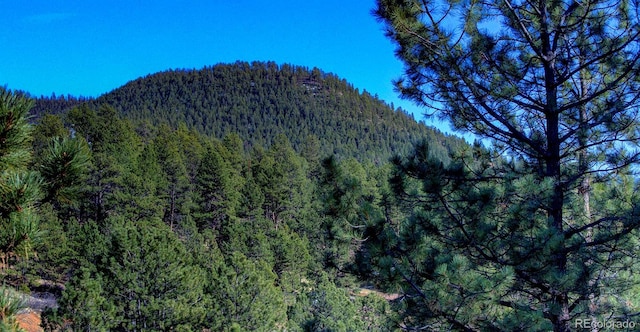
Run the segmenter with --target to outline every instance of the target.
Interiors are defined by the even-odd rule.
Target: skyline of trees
[[[435,152],[446,158],[451,147],[456,142],[457,136],[444,135],[451,139],[440,139],[442,133],[421,123],[401,109],[395,109],[377,97],[353,87],[345,80],[320,70],[286,64],[278,65],[273,62],[239,62],[229,64],[219,64],[197,70],[171,70],[139,78],[95,99],[38,97],[32,115],[37,118],[44,113],[63,114],[74,106],[85,104],[94,111],[106,103],[114,108],[117,113],[131,120],[144,131],[144,126],[166,124],[175,130],[182,122],[189,129],[220,139],[231,133],[238,134],[243,141],[245,151],[254,146],[269,146],[280,133],[286,136],[296,151],[301,151],[310,137],[319,139],[318,151],[322,156],[335,155],[341,158],[353,156],[359,160],[374,159],[383,164],[394,153],[407,153],[416,138],[427,136],[432,140],[441,140],[444,149]],[[458,144],[464,144],[464,139],[458,139]]]

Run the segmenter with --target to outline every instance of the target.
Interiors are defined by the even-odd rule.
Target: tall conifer
[[[594,197],[592,186],[597,182],[617,181],[616,176],[639,160],[640,52],[640,4],[636,1],[449,1],[379,0],[375,13],[385,24],[387,35],[397,43],[397,55],[405,64],[405,72],[396,87],[405,96],[457,127],[489,140],[500,154],[489,156],[479,148],[446,167],[426,157],[428,152],[424,145],[405,160],[396,160],[397,175],[394,179],[398,193],[407,194],[410,177],[421,183],[412,196],[420,207],[406,225],[386,264],[406,285],[410,300],[422,305],[407,308],[408,324],[460,330],[513,329],[568,331],[577,318],[624,319],[628,308],[612,306],[606,294],[620,293],[627,289],[630,264],[624,253],[632,249],[640,222],[637,197],[629,195],[618,211],[594,211],[589,205],[606,197]]]
[[[32,101],[23,96],[6,89],[0,87],[0,253],[2,257],[1,263],[3,268],[7,267],[10,255],[19,255],[28,256],[33,250],[34,243],[40,235],[38,228],[38,220],[35,210],[35,203],[41,196],[40,188],[42,181],[38,174],[26,168],[31,158],[31,127],[27,121],[28,112],[32,105]]]

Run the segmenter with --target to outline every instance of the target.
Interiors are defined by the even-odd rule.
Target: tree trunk
[[[546,99],[546,103],[544,111],[546,119],[546,131],[547,154],[544,158],[546,162],[545,177],[553,180],[554,190],[551,199],[551,203],[548,209],[549,226],[555,236],[563,236],[563,220],[564,190],[561,176],[560,141],[558,105],[558,95],[555,72],[555,51],[552,46],[551,37],[549,31],[546,2],[541,1],[539,9],[541,16],[541,46],[543,58]],[[552,284],[551,295],[558,309],[549,313],[556,332],[562,332],[569,331],[570,312],[569,307],[569,297],[567,291],[556,290]],[[558,248],[552,248],[552,265],[556,273],[562,274],[566,273],[567,255],[563,250],[564,243]]]
[[[587,156],[588,124],[588,110],[586,105],[581,105],[579,114],[580,130],[578,137],[579,152],[578,161],[579,173],[584,175],[578,188],[578,194],[582,196],[583,200],[583,204],[585,224],[590,224],[592,220],[590,205],[590,201],[591,179],[589,175],[585,174],[589,168]],[[595,294],[592,291],[588,296],[589,301],[588,310],[592,321],[596,321],[597,301]],[[584,70],[579,72],[580,90],[580,98],[584,98],[588,93],[587,74]],[[593,231],[591,227],[586,230],[585,241],[590,243],[593,239]],[[589,289],[593,289],[596,282],[594,278],[589,278]],[[591,332],[596,332],[599,330],[596,324],[592,324]],[[580,58],[579,60],[581,68],[584,64],[584,59]],[[589,265],[593,264],[593,260],[589,260],[585,263]]]

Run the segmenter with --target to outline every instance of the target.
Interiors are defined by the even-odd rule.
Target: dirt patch
[[[41,317],[39,312],[31,311],[26,311],[16,315],[16,319],[19,326],[21,328],[27,332],[43,332],[44,330],[41,326]]]
[[[32,292],[31,295],[19,294],[26,308],[22,310],[16,315],[16,320],[18,323],[19,327],[28,332],[43,332],[44,330],[41,326],[41,312],[47,308],[57,308],[58,306],[57,300],[54,294],[47,292]]]

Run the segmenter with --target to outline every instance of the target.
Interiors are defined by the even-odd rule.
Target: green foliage
[[[321,275],[316,285],[309,293],[311,317],[304,325],[305,331],[386,331],[395,330],[388,311],[391,310],[385,300],[375,295],[362,296],[350,294],[346,289],[337,287],[335,283],[328,279],[326,275]]]
[[[156,125],[167,123],[174,129],[182,125],[214,138],[221,139],[229,134],[237,134],[245,147],[270,146],[275,142],[277,135],[284,134],[296,151],[300,152],[307,147],[307,137],[317,137],[316,153],[320,159],[334,154],[339,158],[354,157],[361,161],[370,160],[378,164],[384,163],[392,155],[409,151],[413,141],[422,137],[439,142],[437,150],[441,158],[447,158],[447,151],[465,143],[458,138],[447,136],[416,121],[403,110],[394,108],[366,91],[361,92],[343,79],[315,68],[311,69],[286,64],[278,65],[272,62],[239,62],[231,64],[221,64],[196,70],[171,70],[140,78],[94,100],[88,100],[87,105],[94,111],[107,104],[116,109],[118,113],[135,122]],[[47,112],[46,104],[55,104],[55,100],[43,98],[37,102],[36,116]],[[61,100],[62,105],[75,105]]]
[[[0,88],[0,168],[3,174],[10,171],[20,170],[26,166],[30,159],[31,155],[29,149],[29,145],[31,141],[31,128],[27,121],[28,112],[34,103],[25,97],[4,88]]]
[[[8,288],[3,285],[0,289],[0,331],[17,332],[23,331],[18,325],[15,316],[18,312],[20,310],[24,308],[24,302],[20,299],[18,294],[14,291]]]
[[[333,283],[326,279],[320,281],[316,288],[311,293],[310,300],[312,304],[313,315],[314,319],[308,323],[307,330],[316,331],[350,331],[363,330],[364,326],[353,300],[349,296],[346,290],[338,288]]]
[[[70,136],[69,130],[65,127],[62,118],[58,116],[50,114],[44,114],[40,119],[33,132],[33,148],[36,156],[40,155],[42,150],[48,146],[52,138],[66,138]]]
[[[143,216],[151,218],[162,218],[165,213],[165,207],[167,202],[166,191],[168,184],[167,178],[165,177],[155,148],[153,142],[144,147],[139,157],[137,167],[134,171],[137,179],[140,179],[139,185],[136,192],[137,200],[137,214]]]
[[[352,88],[344,81],[320,71],[269,63],[239,63],[189,71],[164,72],[133,82],[97,100],[39,99],[39,105],[49,105],[53,113],[61,113],[56,101],[75,106],[59,117],[35,112],[40,119],[33,144],[36,158],[29,159],[29,138],[18,148],[27,152],[2,184],[15,189],[2,191],[2,222],[18,224],[15,205],[32,209],[22,220],[40,221],[41,239],[37,244],[38,255],[23,271],[65,284],[57,310],[48,310],[42,317],[47,328],[83,330],[295,330],[390,330],[396,327],[388,300],[354,293],[360,282],[371,283],[372,266],[367,259],[375,253],[364,245],[379,219],[399,214],[390,197],[385,179],[390,167],[378,168],[393,151],[405,151],[415,137],[433,139],[441,156],[461,142],[425,128],[401,111],[395,111],[376,98]],[[323,170],[320,161],[327,155],[335,155],[333,168]],[[7,240],[25,227],[2,228]],[[11,251],[26,248],[13,245]]]
[[[35,204],[41,197],[41,186],[42,180],[38,173],[27,170],[27,165],[30,160],[31,127],[27,122],[26,118],[32,102],[25,97],[0,87],[0,249],[3,268],[7,266],[10,253],[19,255],[28,259],[33,250],[34,245],[42,235],[38,228],[38,217],[35,211]]]
[[[280,229],[270,236],[270,248],[274,256],[273,271],[277,276],[277,283],[280,289],[283,294],[285,303],[288,311],[297,304],[300,300],[301,295],[304,294],[306,286],[305,283],[312,269],[312,260],[308,242],[298,234],[287,229]]]
[[[182,146],[177,134],[167,126],[164,125],[159,127],[158,133],[153,142],[153,147],[161,173],[160,182],[158,187],[161,191],[158,195],[164,199],[164,214],[163,219],[172,228],[183,219],[187,208],[188,193],[191,189],[189,185],[189,176],[185,161],[185,155],[181,152]]]
[[[235,252],[227,257],[226,264],[220,267],[218,274],[219,278],[211,290],[214,300],[220,304],[221,309],[217,314],[216,320],[223,320],[223,326],[237,326],[243,330],[264,331],[283,329],[286,322],[286,311],[282,294],[276,286],[276,275],[270,271],[268,265],[261,261],[252,261],[239,252]]]
[[[79,217],[83,220],[92,219],[102,221],[111,213],[128,210],[135,211],[139,210],[138,201],[133,197],[139,197],[143,181],[136,173],[138,158],[142,150],[140,138],[135,132],[130,122],[120,119],[113,108],[104,105],[94,112],[84,104],[71,110],[67,116],[67,121],[71,127],[75,129],[76,135],[84,139],[90,147],[92,158],[92,162],[86,183],[84,203],[86,204],[85,214]]]
[[[256,160],[256,165],[252,170],[253,176],[263,195],[262,209],[266,218],[272,222],[275,229],[279,228],[281,224],[285,224],[295,229],[298,227],[297,222],[300,215],[307,206],[305,191],[309,186],[306,173],[304,160],[296,154],[285,135],[279,135],[268,151]]]
[[[66,220],[58,214],[64,214],[53,205],[49,203],[45,203],[39,206],[39,213],[40,219],[39,228],[43,235],[36,245],[37,256],[28,264],[32,274],[47,280],[56,280],[62,278],[69,270],[74,263],[77,255],[76,249],[70,235],[70,229],[75,226],[75,222],[70,220]]]
[[[59,310],[68,317],[72,317],[71,327],[77,329],[92,329],[107,330],[116,328],[120,319],[117,315],[118,307],[108,299],[109,294],[103,287],[104,280],[102,275],[95,272],[88,268],[81,268],[70,282],[62,297]]]
[[[503,330],[521,329],[546,330],[553,328],[544,310],[552,295],[537,295],[529,288],[522,286],[533,279],[545,281],[545,286],[571,290],[576,296],[576,310],[588,311],[586,300],[596,286],[603,296],[597,300],[597,307],[626,315],[631,311],[629,292],[615,300],[603,295],[614,289],[635,289],[633,277],[624,277],[638,262],[625,254],[637,241],[636,236],[614,240],[617,247],[602,254],[591,251],[581,239],[571,238],[564,241],[548,225],[548,216],[540,208],[540,204],[550,204],[554,192],[552,182],[533,174],[523,175],[519,178],[496,176],[495,169],[500,160],[481,150],[457,158],[448,166],[429,158],[427,145],[418,145],[414,154],[395,160],[396,171],[390,181],[396,195],[411,213],[400,225],[379,225],[369,248],[375,271],[391,288],[401,285],[407,296],[400,311],[407,325],[421,325],[437,330],[449,325],[461,330],[493,328]],[[624,195],[594,195],[597,204],[615,204],[616,208],[606,211],[602,206],[596,214],[613,218],[624,224],[628,218],[635,218],[634,206],[637,201],[631,184]],[[560,271],[550,263],[561,246],[570,250],[573,263]],[[584,207],[579,195],[567,193],[567,203],[576,202],[577,206],[567,206],[567,212]],[[595,239],[610,239],[616,233],[611,230],[591,231]],[[587,283],[594,275],[598,276],[598,286]],[[610,188],[621,188],[610,182]],[[492,160],[494,167],[485,167]]]
[[[86,142],[80,139],[64,138],[54,138],[49,145],[42,153],[39,159],[40,173],[46,180],[43,188],[46,193],[43,202],[68,203],[72,203],[78,199],[83,188],[90,163],[90,152]]]
[[[362,243],[366,241],[364,234],[367,228],[382,218],[382,211],[380,207],[380,197],[376,179],[355,159],[349,159],[339,163],[333,158],[328,158],[323,161],[323,172],[321,176],[320,197],[322,204],[322,222],[321,226],[322,236],[317,241],[323,244],[322,255],[323,262],[326,267],[336,268],[341,271],[350,268],[355,261],[355,256]]]
[[[233,160],[242,159],[234,151],[230,151],[223,145],[217,142],[210,146],[204,155],[196,176],[195,185],[197,207],[196,222],[201,227],[217,228],[227,219],[235,216],[239,207],[241,195],[240,191],[244,184],[244,180],[241,175],[241,169],[236,168],[242,166],[237,161],[235,167],[232,164]]]
[[[107,239],[106,250],[95,255],[92,261],[88,260],[63,293],[64,314],[72,318],[75,328],[89,328],[161,330],[202,326],[205,315],[203,296],[204,272],[191,262],[190,256],[174,234],[163,223],[139,221],[135,223],[121,218],[112,218],[101,232]]]
[[[396,53],[405,65],[404,76],[395,83],[402,95],[430,109],[440,118],[449,120],[454,128],[469,131],[493,143],[491,155],[478,147],[446,164],[428,158],[429,150],[420,145],[412,155],[395,160],[396,170],[391,184],[410,215],[399,228],[377,227],[386,252],[381,271],[398,280],[410,297],[404,316],[407,326],[441,329],[447,326],[456,330],[571,330],[574,318],[628,317],[629,305],[613,306],[608,292],[626,293],[635,288],[630,273],[638,262],[633,248],[639,227],[636,188],[616,197],[622,203],[616,210],[596,209],[612,203],[607,195],[594,189],[601,184],[615,184],[640,161],[639,82],[637,75],[639,68],[638,2],[614,2],[537,1],[511,2],[408,1],[378,0],[375,13],[385,25],[386,34],[398,45]]]

